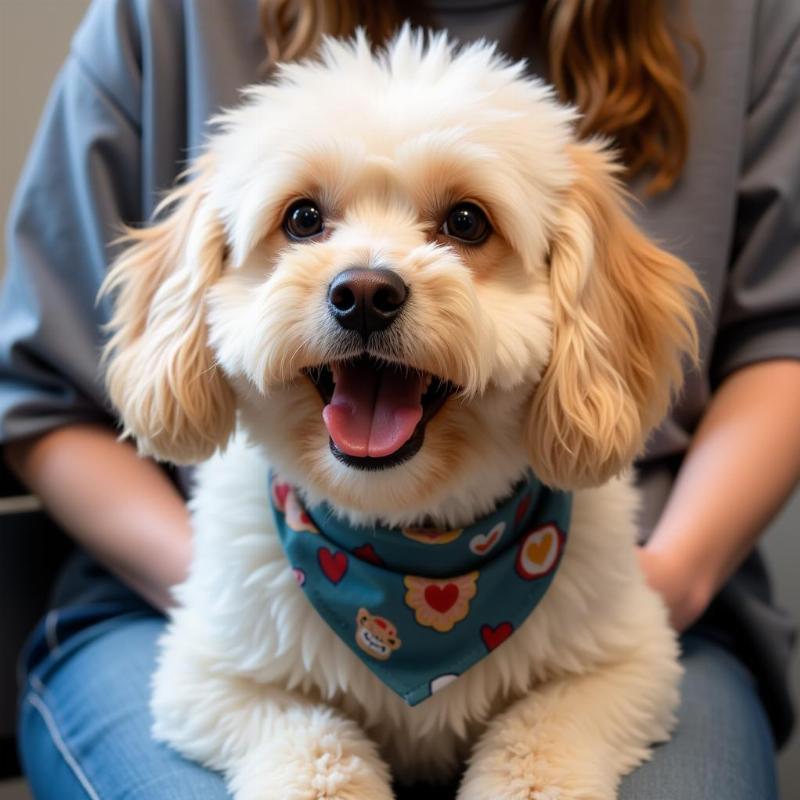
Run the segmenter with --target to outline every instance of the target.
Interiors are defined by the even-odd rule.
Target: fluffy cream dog
[[[165,638],[154,687],[155,734],[187,756],[225,773],[237,798],[380,800],[392,797],[391,778],[450,780],[466,760],[459,800],[605,800],[615,797],[619,778],[647,757],[651,743],[668,737],[678,696],[677,646],[662,603],[644,584],[634,556],[635,494],[623,472],[665,410],[681,375],[681,356],[696,349],[691,304],[699,285],[687,267],[647,241],[626,217],[613,164],[601,143],[575,141],[575,112],[556,103],[552,91],[481,44],[457,50],[442,37],[424,40],[406,29],[377,57],[364,39],[325,43],[320,60],[283,67],[275,83],[249,88],[243,106],[224,114],[191,180],[172,194],[167,218],[140,232],[110,272],[108,286],[117,293],[108,375],[109,390],[141,452],[180,462],[203,461],[192,506],[196,540],[193,564]],[[462,526],[492,511],[530,466],[547,485],[574,491],[572,522],[559,572],[541,603],[512,637],[447,687],[414,708],[390,691],[322,620],[298,587],[278,539],[267,500],[270,464],[296,486],[309,504],[324,499],[353,524]],[[364,382],[384,399],[366,401],[357,394]],[[351,405],[351,419],[337,412],[336,393]]]

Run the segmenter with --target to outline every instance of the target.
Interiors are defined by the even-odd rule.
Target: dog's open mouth
[[[323,419],[329,433],[331,451],[342,462],[358,469],[382,469],[398,465],[409,459],[419,451],[424,439],[425,426],[440,410],[447,399],[457,389],[452,384],[435,376],[397,364],[386,363],[366,355],[353,360],[337,362],[305,371],[324,401]]]

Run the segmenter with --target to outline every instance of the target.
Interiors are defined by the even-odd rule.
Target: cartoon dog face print
[[[396,627],[385,618],[373,615],[364,608],[360,608],[356,618],[357,628],[355,638],[359,648],[369,655],[379,660],[387,660],[393,652],[401,646],[401,641],[398,637]]]

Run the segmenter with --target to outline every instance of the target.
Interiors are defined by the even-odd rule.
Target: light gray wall
[[[89,0],[0,0],[0,219],[5,220],[12,190],[18,176],[52,80],[67,52],[69,40],[89,4]]]
[[[19,173],[51,81],[66,53],[71,34],[88,4],[88,0],[0,0],[0,108],[2,112],[0,137],[0,218],[5,219],[10,196]],[[784,605],[800,619],[800,491],[779,516],[765,539],[767,553],[773,568],[778,595]],[[792,744],[781,756],[781,776],[786,800],[800,796],[800,736],[796,736]],[[800,689],[800,659],[795,659],[793,678],[796,691]],[[0,786],[0,800],[4,799]]]

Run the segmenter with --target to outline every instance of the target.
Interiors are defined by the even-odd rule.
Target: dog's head
[[[150,228],[132,233],[133,244],[114,265],[107,283],[118,294],[109,349],[109,392],[143,452],[183,463],[203,459],[230,438],[238,412],[242,425],[288,478],[343,508],[390,518],[440,512],[452,498],[468,498],[471,509],[492,503],[530,463],[545,483],[564,488],[601,483],[631,460],[664,412],[681,376],[681,356],[697,347],[690,302],[698,284],[687,267],[646,240],[627,218],[614,164],[601,144],[574,139],[574,112],[557,103],[548,87],[524,76],[524,65],[505,62],[486,44],[457,51],[441,36],[427,43],[406,28],[384,53],[375,57],[364,39],[326,43],[319,60],[284,67],[274,83],[250,88],[244,105],[223,115],[193,177],[168,200],[169,215]]]

